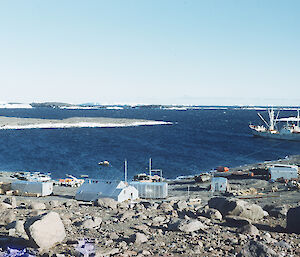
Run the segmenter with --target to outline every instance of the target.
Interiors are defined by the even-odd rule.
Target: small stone
[[[50,202],[49,200],[49,205],[51,208],[55,208],[60,207],[60,202],[56,200],[51,200]]]

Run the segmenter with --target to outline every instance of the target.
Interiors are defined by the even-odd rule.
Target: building
[[[168,184],[165,182],[144,182],[134,181],[129,184],[133,186],[138,190],[138,193],[140,198],[151,199],[162,199],[167,198],[168,194]]]
[[[228,185],[228,181],[227,178],[221,177],[213,177],[211,181],[211,191],[214,192],[226,192],[227,190]]]
[[[122,202],[128,200],[134,200],[138,198],[138,190],[132,186],[130,186],[126,183],[122,181],[105,181],[94,179],[87,179],[80,187],[77,192],[75,196],[75,200],[90,201],[94,201],[100,198],[111,198],[119,202]]]

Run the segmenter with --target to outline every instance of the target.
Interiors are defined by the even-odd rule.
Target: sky
[[[0,0],[0,84],[1,88],[0,101],[26,103],[52,101],[73,103],[128,104],[138,103],[153,104],[230,105],[300,105],[300,1],[296,0],[130,0],[43,0]]]

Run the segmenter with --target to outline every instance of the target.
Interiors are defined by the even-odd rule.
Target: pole
[[[127,159],[125,159],[124,167],[126,168],[124,170],[125,174],[125,182],[127,182]]]
[[[149,174],[151,178],[151,174],[152,166],[151,168],[152,164],[152,160],[153,159],[149,158]]]

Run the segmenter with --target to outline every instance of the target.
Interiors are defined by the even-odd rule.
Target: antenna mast
[[[124,166],[124,171],[125,175],[124,173],[125,178],[124,179],[126,183],[127,181],[127,159],[125,159]]]
[[[152,165],[152,160],[153,159],[149,158],[149,174],[151,177]]]

